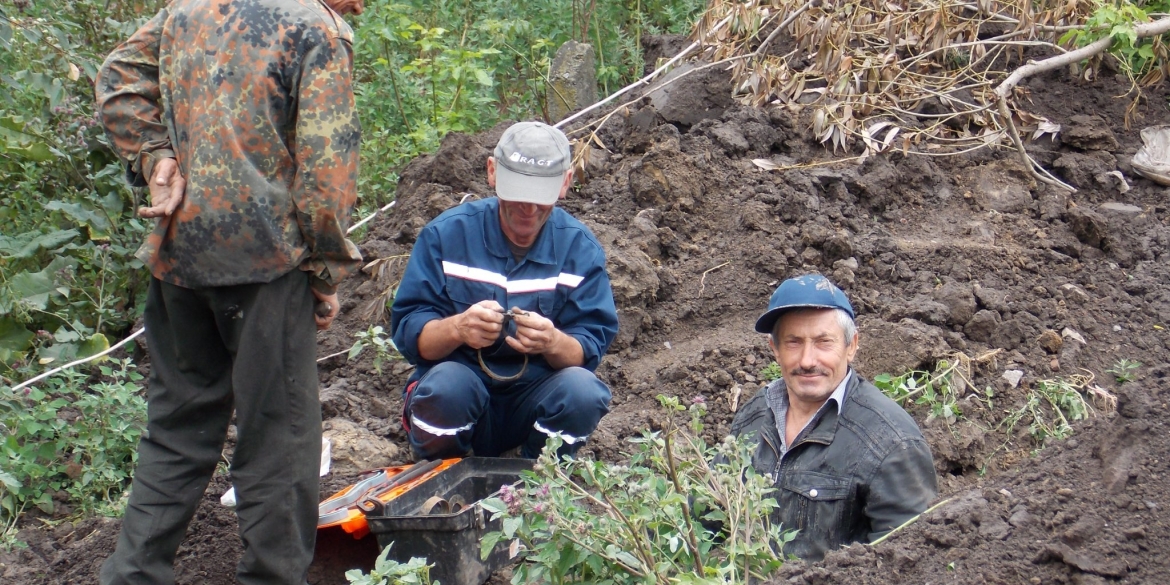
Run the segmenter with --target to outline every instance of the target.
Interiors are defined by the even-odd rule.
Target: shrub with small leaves
[[[928,406],[930,412],[928,419],[941,418],[952,424],[962,414],[957,402],[963,388],[968,385],[962,378],[956,376],[957,363],[952,363],[946,360],[940,360],[936,366],[933,373],[919,370],[910,371],[898,376],[887,374],[881,374],[874,377],[873,382],[881,391],[904,407],[908,407],[910,403]]]
[[[484,500],[481,505],[501,521],[502,530],[485,535],[480,550],[485,559],[499,542],[517,540],[526,561],[514,569],[512,583],[745,583],[766,577],[782,564],[780,550],[795,535],[770,522],[769,516],[776,507],[771,480],[756,473],[751,465],[752,441],[730,438],[710,447],[701,438],[705,403],[697,400],[687,407],[676,398],[658,397],[668,412],[661,429],[631,440],[635,448],[627,465],[568,458],[558,461],[554,455],[562,440],[553,436],[531,472],[524,472],[517,487],[504,486],[498,497]],[[679,414],[690,412],[690,424],[679,424]]]
[[[403,359],[390,338],[386,337],[382,326],[371,326],[365,331],[360,331],[354,334],[356,340],[347,355],[347,360],[351,361],[359,356],[367,346],[375,350],[373,361],[374,368],[380,375],[382,362],[392,359]]]
[[[76,370],[66,370],[45,381],[44,388],[27,387],[15,392],[10,387],[0,387],[0,503],[0,521],[11,531],[18,516],[31,505],[46,513],[55,512],[54,495],[59,492],[68,496],[68,501],[82,513],[115,515],[121,512],[120,500],[129,483],[137,457],[137,443],[145,427],[146,405],[139,382],[143,379],[129,360],[111,360],[99,367],[100,377],[91,384],[87,375]]]

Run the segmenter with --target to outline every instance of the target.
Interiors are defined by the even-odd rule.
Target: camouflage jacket
[[[356,246],[346,238],[346,228],[355,202],[360,136],[352,89],[352,29],[320,0],[174,0],[108,56],[95,81],[98,112],[115,149],[128,163],[128,178],[134,186],[145,186],[157,160],[174,156],[187,182],[185,199],[171,217],[161,218],[137,254],[160,280],[188,288],[268,282],[296,268],[312,273],[312,287],[327,294],[362,261]]]

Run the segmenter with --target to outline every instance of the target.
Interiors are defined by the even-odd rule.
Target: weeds
[[[762,369],[760,372],[760,378],[769,383],[782,378],[782,372],[777,362],[773,361]]]
[[[962,413],[958,405],[958,401],[963,389],[968,385],[957,369],[962,362],[956,359],[954,363],[940,359],[933,372],[914,370],[895,377],[889,374],[882,374],[874,377],[873,383],[888,396],[904,407],[910,403],[928,406],[930,413],[927,419],[941,418],[953,424]],[[956,380],[960,381],[961,386],[957,387]]]
[[[381,366],[384,361],[395,359],[403,359],[390,338],[385,336],[383,328],[375,325],[370,327],[365,331],[360,331],[354,334],[356,341],[350,349],[347,356],[347,360],[351,361],[359,356],[367,346],[375,350],[373,364],[377,373],[381,374]]]
[[[93,76],[105,53],[137,27],[139,3],[105,3],[95,0],[67,0],[63,5],[37,0],[10,9],[11,3],[0,7],[0,80],[6,91],[0,93],[0,183],[6,187],[0,211],[0,335],[0,383],[35,374],[43,366],[93,354],[108,347],[107,335],[123,332],[134,321],[137,298],[144,293],[148,281],[133,254],[148,225],[135,217],[135,193],[125,186],[122,169],[96,119],[92,107]]]
[[[347,571],[344,576],[352,585],[439,585],[437,581],[433,583],[430,579],[430,568],[434,565],[428,565],[425,559],[416,557],[411,559],[406,563],[401,563],[388,557],[393,543],[385,547],[377,558],[373,570],[367,574],[356,569]]]
[[[1002,431],[1008,438],[986,457],[983,469],[992,458],[1011,443],[1017,425],[1026,420],[1030,420],[1027,429],[1036,449],[1042,448],[1050,439],[1062,440],[1071,436],[1074,431],[1071,423],[1088,419],[1096,414],[1099,410],[1107,413],[1116,411],[1117,397],[1094,383],[1094,377],[1090,374],[1078,374],[1067,377],[1037,381],[1027,392],[1024,404],[1017,409],[1006,411],[1005,415],[991,431]]]
[[[46,390],[29,387],[15,394],[8,388],[0,388],[0,451],[5,457],[0,472],[0,524],[7,531],[2,540],[11,540],[11,532],[19,515],[31,505],[48,514],[55,512],[54,495],[63,493],[81,514],[117,515],[121,508],[120,502],[137,459],[136,446],[145,426],[146,407],[139,384],[142,378],[130,361],[111,360],[100,368],[100,381],[88,384],[86,375],[73,370],[66,370],[46,381]]]
[[[482,506],[496,517],[502,517],[502,531],[486,534],[480,552],[486,557],[500,541],[517,539],[526,560],[514,570],[512,582],[696,583],[701,582],[742,583],[764,578],[781,565],[780,549],[795,536],[768,522],[775,507],[770,479],[756,474],[750,464],[753,444],[730,437],[711,448],[700,438],[705,404],[698,398],[687,408],[676,398],[658,397],[668,414],[660,431],[646,433],[632,441],[636,448],[627,465],[572,459],[556,460],[554,454],[561,443],[557,437],[552,438],[532,471],[523,473],[521,488],[503,487],[498,498],[485,499]],[[677,419],[680,413],[689,413],[690,423],[682,426]]]
[[[569,40],[591,43],[595,48],[598,86],[605,92],[641,77],[644,65],[640,40],[642,31],[684,32],[706,5],[698,0],[573,0],[554,10],[545,3],[518,3],[499,0],[471,0],[464,2],[397,1],[375,0],[355,23],[355,88],[358,110],[362,112],[363,134],[360,212],[380,207],[392,198],[401,169],[418,154],[436,151],[442,138],[452,132],[474,133],[510,119],[548,118],[549,67],[557,47]]]
[[[1119,385],[1133,381],[1136,376],[1135,370],[1143,365],[1142,363],[1123,358],[1116,362],[1113,367],[1106,370],[1107,373],[1113,374],[1115,380]]]

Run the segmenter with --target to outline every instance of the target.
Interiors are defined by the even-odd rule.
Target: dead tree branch
[[[1001,114],[1024,164],[1036,178],[1046,183],[1058,186],[1075,192],[1074,188],[1056,179],[1042,170],[1030,157],[1025,150],[1009,111],[1007,100],[1014,88],[1023,80],[1031,76],[1064,67],[1093,57],[1109,49],[1113,43],[1113,37],[1104,37],[1077,50],[1038,61],[1032,61],[1018,68],[996,87],[994,91]],[[1154,21],[1135,26],[1134,31],[1137,38],[1156,36],[1170,31],[1170,16]]]

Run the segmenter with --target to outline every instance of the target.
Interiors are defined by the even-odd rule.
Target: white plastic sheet
[[[323,477],[329,473],[331,464],[331,441],[323,436],[319,474]],[[234,507],[236,504],[234,485],[222,495],[220,499],[221,506],[229,507]]]
[[[1141,132],[1141,136],[1144,144],[1134,156],[1131,162],[1132,166],[1137,173],[1161,185],[1170,186],[1170,125],[1160,125],[1143,128]]]

